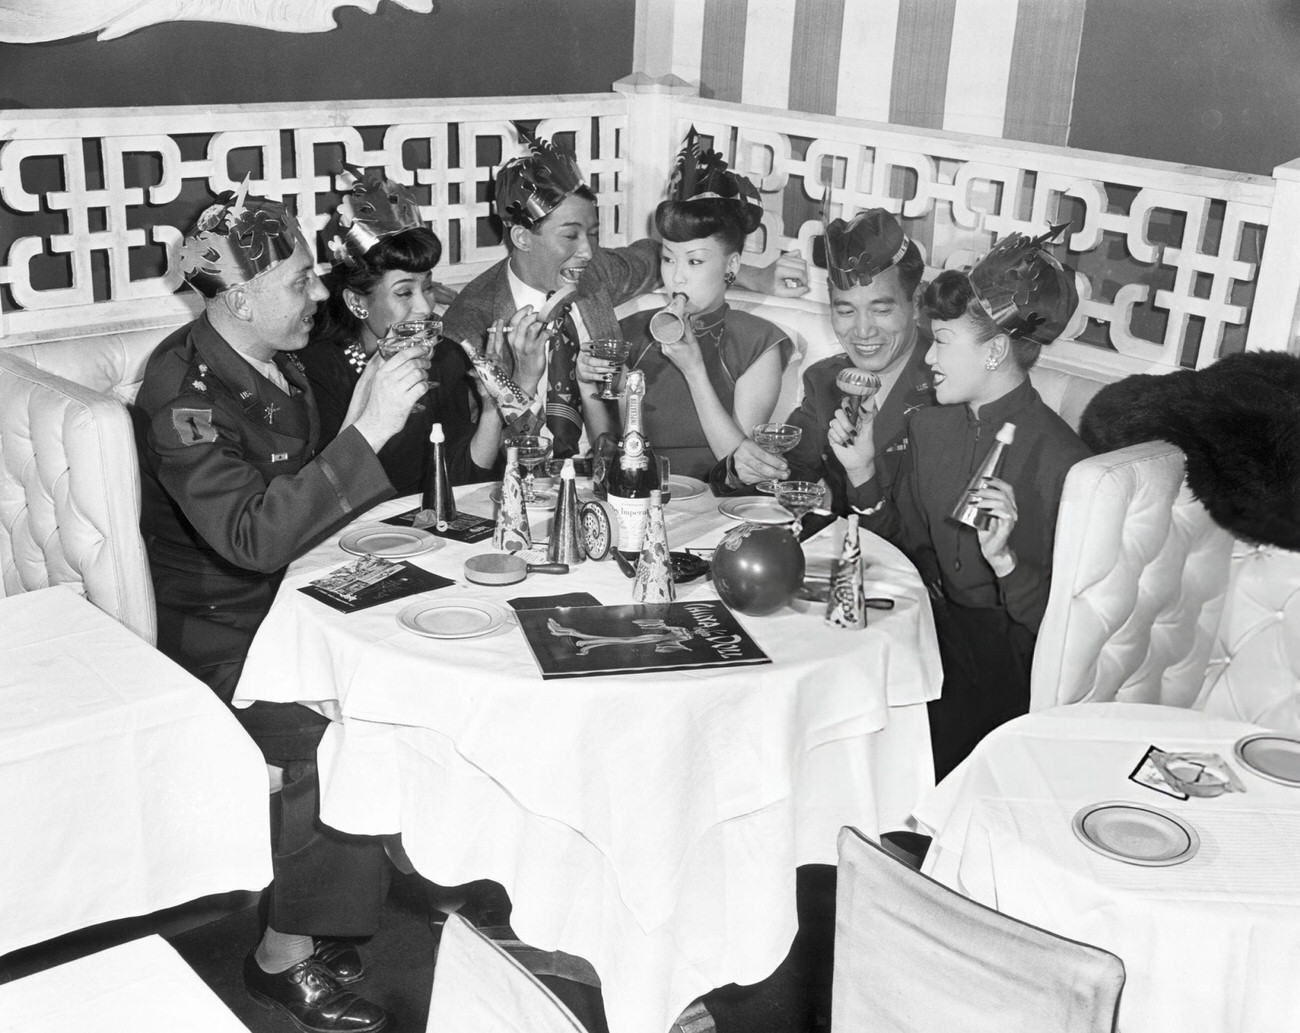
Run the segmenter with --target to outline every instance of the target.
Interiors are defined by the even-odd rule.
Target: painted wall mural
[[[100,40],[114,39],[150,25],[181,21],[215,22],[299,33],[323,32],[335,29],[335,10],[341,7],[359,8],[373,15],[382,0],[143,0],[0,0],[0,41],[14,43],[38,43],[97,33]],[[432,13],[435,0],[390,0],[397,5],[417,13]]]

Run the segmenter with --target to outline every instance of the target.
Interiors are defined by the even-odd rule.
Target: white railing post
[[[1260,263],[1246,344],[1247,351],[1279,350],[1300,353],[1300,220],[1300,157],[1273,169],[1275,187],[1267,235]]]
[[[650,234],[653,211],[663,198],[673,159],[681,142],[675,138],[675,98],[683,96],[698,96],[698,87],[672,74],[654,78],[638,72],[614,83],[612,89],[626,97],[628,104],[628,137],[624,149],[629,181],[626,187],[630,223],[628,229],[629,239],[639,239]]]

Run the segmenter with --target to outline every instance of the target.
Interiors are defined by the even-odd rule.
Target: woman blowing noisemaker
[[[1069,426],[1043,402],[1027,377],[1041,350],[1063,332],[1078,303],[1073,271],[1059,263],[1043,248],[1059,227],[1035,240],[1016,233],[1002,241],[968,273],[945,271],[926,289],[920,307],[930,320],[934,341],[927,354],[938,405],[912,414],[909,449],[890,496],[871,495],[875,458],[870,414],[865,414],[855,439],[847,416],[840,412],[829,430],[829,442],[852,483],[866,485],[864,525],[900,545],[931,587],[944,672],[943,695],[929,709],[937,778],[951,770],[991,728],[1028,710],[1030,671],[1034,644],[1048,596],[1056,516],[1065,476],[1071,466],[1091,453]],[[1005,424],[1014,424],[1014,442],[1005,448],[999,475],[973,481]],[[987,514],[984,528],[971,527],[952,516],[970,502]]]
[[[663,286],[683,314],[676,332],[653,337],[651,320],[659,313],[639,312],[620,321],[624,336],[630,345],[628,367],[646,372],[645,433],[659,455],[670,457],[672,472],[705,479],[716,461],[730,454],[754,425],[768,420],[776,403],[784,366],[793,348],[786,334],[768,321],[728,307],[724,294],[736,277],[746,236],[760,225],[764,208],[751,181],[730,171],[718,153],[701,149],[694,127],[689,132],[669,186],[670,198],[659,204],[654,221],[662,239],[660,257]]]
[[[341,177],[348,190],[326,232],[335,266],[324,280],[331,294],[319,307],[309,345],[298,354],[314,390],[320,412],[322,442],[330,441],[343,423],[366,368],[395,324],[434,318],[439,288],[431,274],[443,250],[434,232],[423,224],[415,198],[400,184],[349,166]],[[469,363],[460,346],[441,338],[434,344],[428,394],[402,430],[378,454],[386,473],[400,495],[418,491],[432,423],[441,422],[445,433],[449,475],[454,484],[488,479],[498,456],[502,419],[490,400],[478,405]]]

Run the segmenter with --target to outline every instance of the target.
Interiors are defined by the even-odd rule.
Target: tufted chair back
[[[0,349],[0,585],[5,596],[61,584],[69,584],[152,645],[156,640],[156,621],[149,569],[140,530],[140,482],[132,426],[125,407],[116,399],[34,367],[9,349]]]
[[[1216,715],[1250,722],[1300,736],[1300,553],[1275,548],[1250,546],[1237,541],[1234,548],[1225,609],[1214,642],[1204,684],[1204,711]]]
[[[10,346],[5,353],[21,358],[42,370],[113,397],[128,406],[134,402],[148,359],[159,343],[174,330],[174,325]]]
[[[1177,447],[1164,442],[1149,442],[1082,460],[1072,468],[1066,479],[1056,531],[1051,592],[1035,650],[1031,686],[1032,711],[1061,704],[1115,700],[1193,707],[1201,702],[1204,676],[1225,602],[1233,538],[1209,519],[1208,513],[1184,485],[1185,456]]]

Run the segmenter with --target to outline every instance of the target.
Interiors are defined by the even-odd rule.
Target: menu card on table
[[[544,679],[771,663],[770,658],[759,648],[725,605],[715,600],[661,604],[635,604],[522,610],[516,616]]]
[[[347,613],[451,585],[453,581],[407,562],[395,562],[372,556],[366,556],[352,561],[298,589],[303,593],[337,610]]]

